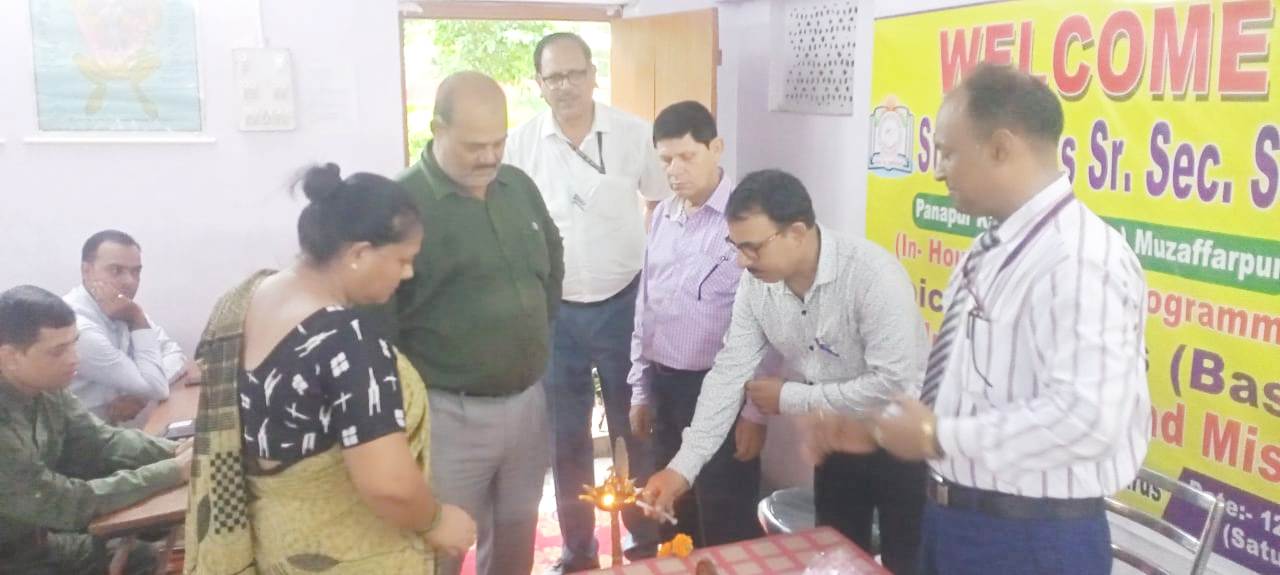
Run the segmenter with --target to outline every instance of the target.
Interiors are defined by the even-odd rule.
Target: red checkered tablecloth
[[[849,575],[890,575],[887,571],[854,544],[829,527],[820,527],[815,529],[697,550],[687,558],[657,558],[631,564],[592,571],[590,573],[613,575],[681,575],[694,573],[696,564],[704,558],[710,558],[717,567],[721,575],[801,575],[811,559],[819,553],[846,549],[855,557],[856,569]]]

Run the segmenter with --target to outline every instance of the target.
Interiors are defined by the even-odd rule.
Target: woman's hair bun
[[[302,189],[306,197],[313,203],[322,203],[334,197],[344,187],[344,182],[341,176],[339,167],[332,163],[310,167],[304,174],[302,182]]]

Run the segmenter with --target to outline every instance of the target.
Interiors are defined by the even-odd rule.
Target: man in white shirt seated
[[[131,421],[151,402],[168,398],[170,384],[198,382],[202,375],[200,370],[166,334],[160,327],[155,325],[134,299],[138,291],[142,269],[140,246],[130,235],[116,230],[104,230],[93,235],[86,241],[82,250],[82,283],[63,297],[77,315],[79,369],[69,389],[89,411],[112,425]]]

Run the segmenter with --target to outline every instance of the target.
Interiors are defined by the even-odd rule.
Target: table
[[[162,435],[170,423],[188,419],[194,419],[197,414],[200,386],[196,385],[179,385],[172,389],[169,398],[157,404],[149,416],[142,429],[147,433],[153,435]]]
[[[711,559],[722,575],[801,575],[810,560],[820,552],[831,552],[842,549],[850,552],[855,559],[856,569],[849,575],[889,575],[888,571],[875,562],[868,554],[830,527],[821,527],[789,534],[782,534],[736,543],[695,550],[688,558],[659,558],[588,572],[605,575],[671,575],[692,574],[698,562],[705,558]]]
[[[187,486],[183,485],[161,493],[131,506],[100,517],[91,522],[89,532],[98,537],[108,538],[131,534],[141,530],[182,520],[187,508]],[[152,435],[162,435],[170,423],[187,419],[194,419],[197,411],[200,388],[195,386],[180,386],[173,389],[169,398],[157,404],[143,426],[145,432]]]
[[[128,507],[100,517],[90,523],[89,532],[95,536],[106,539],[121,537],[131,537],[143,531],[166,527],[171,528],[157,563],[157,573],[163,573],[177,535],[184,521],[188,505],[188,488],[185,484],[159,494]],[[173,388],[168,399],[157,404],[142,427],[145,432],[152,435],[162,435],[170,423],[197,417],[200,387],[183,385]],[[123,567],[124,555],[117,555],[112,564],[112,573]]]

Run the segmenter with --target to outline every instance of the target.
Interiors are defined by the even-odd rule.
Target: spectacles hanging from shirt
[[[978,328],[983,327],[986,334],[990,334],[991,321],[984,299],[980,297],[976,289],[976,270],[969,263],[972,257],[966,261],[966,266],[962,269],[961,288],[966,291],[973,301],[973,305],[968,313],[968,324],[966,328],[966,335],[972,343],[979,337]],[[995,273],[989,285],[993,285],[1002,272],[1016,260],[1027,246],[1056,216],[1062,209],[1075,200],[1074,194],[1069,194],[1060,200],[1044,215],[1039,219],[1005,259]],[[994,387],[978,364],[976,344],[970,346],[973,369],[988,388]],[[994,229],[986,232],[993,235]]]
[[[600,174],[606,175],[605,161],[603,156],[602,131],[595,132],[597,143],[599,162],[593,159],[585,153],[578,147],[574,145],[566,139],[565,142],[575,154]]]

